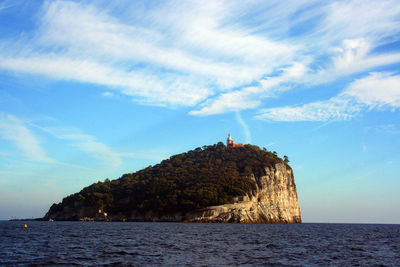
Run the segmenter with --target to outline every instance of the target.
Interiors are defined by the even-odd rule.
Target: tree
[[[284,155],[284,161],[287,165],[289,162],[288,156]]]

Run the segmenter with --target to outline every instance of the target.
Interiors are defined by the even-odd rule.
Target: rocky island
[[[83,189],[79,192],[64,198],[61,203],[52,205],[43,219],[48,220],[114,221],[149,221],[194,222],[244,223],[301,223],[301,216],[293,173],[287,159],[283,160],[274,153],[252,145],[235,144],[232,140],[228,138],[228,146],[222,143],[195,149],[184,153],[172,156],[158,164],[133,173],[124,174],[118,179],[95,183]]]

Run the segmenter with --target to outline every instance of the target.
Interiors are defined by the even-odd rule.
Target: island
[[[66,197],[60,203],[52,205],[43,219],[58,221],[140,221],[163,222],[204,222],[227,223],[301,223],[301,215],[292,168],[288,164],[288,158],[280,159],[275,152],[271,152],[264,148],[248,144],[244,145],[235,143],[229,134],[227,145],[221,142],[217,144],[200,147],[190,151],[172,156],[156,165],[148,167],[137,172],[124,174],[120,178],[96,183],[84,188],[79,192]]]

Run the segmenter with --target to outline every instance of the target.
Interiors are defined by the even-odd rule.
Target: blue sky
[[[303,218],[307,222],[345,222],[400,223],[400,40],[400,1],[209,1],[205,3],[188,1],[39,1],[0,1],[0,219],[43,216],[52,203],[61,201],[63,197],[99,180],[118,178],[121,174],[138,170],[177,153],[225,140],[229,132],[237,142],[254,144],[288,156],[295,175]]]

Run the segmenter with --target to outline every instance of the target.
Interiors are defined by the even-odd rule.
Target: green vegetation
[[[69,196],[63,199],[62,203],[54,204],[50,209],[49,214],[62,210],[64,206],[72,207],[87,206],[95,206],[104,210],[109,214],[128,214],[133,210],[140,212],[151,210],[161,215],[176,212],[183,212],[215,205],[220,205],[228,202],[232,197],[246,195],[255,189],[255,181],[250,178],[249,174],[253,173],[257,176],[264,175],[266,166],[272,166],[278,162],[283,162],[276,154],[252,145],[247,145],[243,148],[228,148],[221,142],[215,145],[197,148],[186,153],[175,155],[157,165],[148,167],[135,173],[124,174],[121,178],[111,181],[107,179],[103,182],[95,183],[85,188],[78,193]]]
[[[287,164],[290,162],[288,156],[284,155],[284,162]]]

